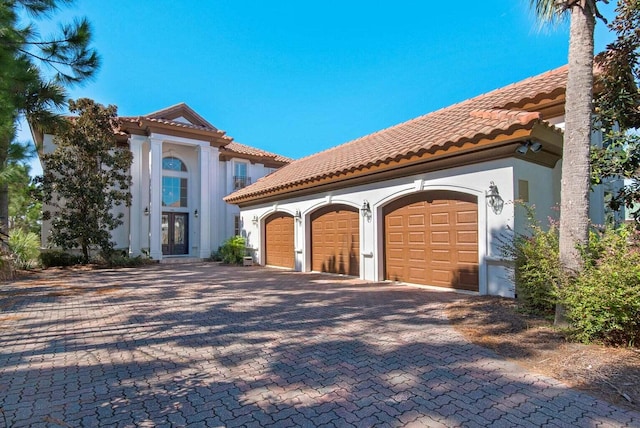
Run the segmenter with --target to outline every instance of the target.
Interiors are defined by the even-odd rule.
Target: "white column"
[[[209,202],[210,196],[210,175],[212,172],[210,166],[210,154],[211,148],[208,146],[200,146],[198,151],[200,190],[199,218],[200,234],[200,258],[208,258],[211,254],[211,238],[210,227],[211,211]]]
[[[227,181],[221,178],[221,167],[219,159],[219,153],[218,149],[214,147],[210,147],[209,151],[210,155],[209,172],[209,188],[210,192],[207,203],[210,209],[210,247],[215,250],[220,243],[220,227],[219,223],[221,216],[221,212],[226,204],[222,199]]]
[[[162,205],[161,207],[162,181],[162,140],[150,138],[151,150],[151,166],[150,189],[150,257],[156,260],[162,260],[161,232],[162,233],[161,227]]]
[[[141,239],[143,231],[143,226],[144,208],[142,195],[143,195],[142,153],[142,148],[143,140],[133,135],[130,140],[130,150],[132,154],[132,162],[130,172],[132,177],[131,192],[132,198],[131,205],[129,209],[129,255],[133,257],[137,256],[141,254]]]

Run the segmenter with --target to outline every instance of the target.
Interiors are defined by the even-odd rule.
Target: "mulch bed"
[[[596,397],[625,408],[640,411],[640,348],[616,348],[597,345],[587,345],[569,342],[561,331],[554,329],[551,320],[526,314],[518,310],[515,300],[489,296],[460,297],[448,305],[447,314],[454,327],[463,334],[472,342],[491,349],[498,354],[533,371],[552,377],[570,386],[587,392]]]

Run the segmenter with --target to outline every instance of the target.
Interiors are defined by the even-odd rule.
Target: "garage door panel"
[[[472,272],[463,272],[458,274],[453,280],[456,289],[466,290],[471,291],[478,291],[476,283],[477,281],[478,271]]]
[[[456,214],[456,220],[457,224],[461,225],[464,224],[468,224],[475,225],[477,222],[477,211],[458,211]]]
[[[391,267],[387,279],[394,281],[405,282],[407,282],[406,278],[402,273],[402,268],[395,268]]]
[[[311,214],[311,234],[312,238],[311,251],[312,270],[317,271],[359,276],[359,211],[355,208],[344,205],[330,205]],[[317,232],[321,230],[321,238]],[[397,238],[402,239],[401,233]],[[399,230],[403,229],[399,224]]]
[[[288,268],[293,269],[295,265],[294,252],[294,219],[290,214],[282,213],[274,213],[265,220],[265,244],[266,264],[268,265]]]
[[[469,230],[471,231],[465,230],[460,230],[456,232],[456,242],[459,244],[467,244],[475,246],[477,245],[477,231]]]
[[[430,200],[430,205],[434,207],[444,206],[448,206],[450,203],[450,201],[448,199],[436,198],[435,197]]]
[[[457,259],[459,263],[465,263],[470,264],[477,263],[477,252],[475,251],[458,251],[457,254]]]
[[[409,215],[408,218],[408,224],[411,226],[422,226],[425,224],[425,220],[423,212],[419,214]]]
[[[413,261],[417,261],[426,263],[426,250],[424,249],[416,248],[413,248],[409,249],[408,253],[409,260]],[[401,256],[404,252],[397,250],[396,254]]]
[[[385,225],[384,241],[385,257],[385,278],[428,285],[478,290],[478,247],[477,202],[474,196],[453,192],[438,191],[415,194],[396,201],[387,206],[384,211]]]
[[[432,213],[431,216],[431,225],[449,225],[450,223],[449,214],[447,213]]]
[[[440,284],[447,284],[451,282],[452,276],[451,272],[447,270],[442,270],[437,268],[432,270],[432,278],[435,283]]]
[[[451,259],[451,251],[449,250],[432,250],[430,254],[431,254],[431,260],[429,261],[436,262],[444,262],[449,263]]]
[[[391,227],[403,227],[403,218],[399,216],[391,216],[388,220],[388,226]]]
[[[408,235],[408,242],[411,244],[424,244],[425,242],[425,233],[424,231],[420,231],[418,232],[409,232]]]
[[[416,278],[420,278],[424,277],[426,269],[417,267],[414,266],[409,269],[409,273],[408,277],[409,279]]]
[[[433,232],[430,234],[431,238],[431,243],[434,244],[449,244],[451,240],[450,239],[450,232],[448,231],[444,231],[442,232]]]
[[[390,250],[388,254],[388,259],[391,263],[394,261],[403,262],[405,258],[404,253],[402,250]]]
[[[388,239],[390,243],[399,244],[403,244],[404,242],[404,234],[401,232],[390,232],[388,235]]]

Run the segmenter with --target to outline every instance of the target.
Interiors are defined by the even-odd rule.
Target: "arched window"
[[[180,159],[170,156],[172,157],[167,157],[163,158],[162,165],[163,170],[177,171],[182,172],[187,172],[187,169],[184,163]]]
[[[184,208],[188,207],[188,171],[183,161],[173,156],[163,158],[162,163],[163,172],[162,183],[162,206],[178,208]]]

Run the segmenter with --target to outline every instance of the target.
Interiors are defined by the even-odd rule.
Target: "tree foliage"
[[[128,173],[132,160],[132,155],[126,146],[118,146],[114,130],[117,111],[115,106],[102,106],[89,99],[85,98],[69,102],[69,110],[79,115],[70,120],[67,126],[60,128],[55,139],[56,147],[54,152],[42,156],[44,173],[42,180],[43,201],[46,205],[43,219],[51,219],[52,225],[49,242],[64,249],[81,248],[86,263],[89,259],[89,249],[95,246],[100,248],[104,257],[108,260],[112,255],[114,244],[111,240],[111,231],[123,223],[123,213],[115,214],[114,208],[121,205],[130,206],[131,196],[129,189],[131,178]]]
[[[99,67],[99,59],[95,51],[89,47],[92,35],[89,23],[85,18],[69,24],[62,24],[57,33],[47,38],[41,38],[37,23],[49,18],[63,5],[73,4],[73,0],[1,0],[0,5],[0,171],[6,167],[7,153],[15,135],[17,121],[22,114],[35,126],[46,129],[61,120],[55,111],[64,106],[66,97],[64,86],[80,82],[92,76]],[[6,183],[0,183],[0,223],[0,228],[6,227],[8,201]],[[21,18],[27,16],[31,19],[23,25]]]
[[[536,218],[534,208],[524,204],[528,223],[527,233],[517,234],[502,242],[501,250],[504,256],[514,261],[514,279],[516,290],[516,296],[520,306],[525,311],[546,316],[552,314],[558,301],[558,291],[564,280],[559,260],[559,235],[557,222],[550,219],[549,225],[542,225]]]
[[[515,278],[518,303],[521,309],[540,315],[548,315],[555,304],[560,303],[567,311],[568,331],[573,338],[583,342],[602,342],[613,345],[638,346],[640,338],[640,232],[624,225],[616,229],[607,226],[604,230],[591,229],[589,242],[580,252],[585,269],[570,281],[565,279],[558,263],[559,236],[555,221],[544,228],[536,222],[533,209],[527,207],[530,226],[528,233],[516,236],[513,240],[506,241],[502,251],[515,262]]]
[[[596,83],[598,90],[595,100],[597,122],[603,129],[605,137],[602,149],[594,149],[592,153],[592,181],[596,184],[609,177],[621,177],[628,180],[628,184],[613,195],[609,206],[616,211],[624,205],[631,209],[634,204],[640,202],[640,137],[637,133],[640,128],[640,65],[639,61],[640,49],[640,0],[619,0],[616,10],[616,17],[609,25],[610,30],[616,34],[616,40],[608,45],[605,51],[596,57],[596,62],[599,68]],[[640,211],[636,211],[633,216],[640,222]]]
[[[11,168],[14,171],[13,178],[8,184],[9,196],[9,229],[20,229],[26,232],[31,232],[40,235],[40,225],[42,206],[40,195],[40,190],[35,181],[30,175],[30,169],[28,165],[21,164]]]

